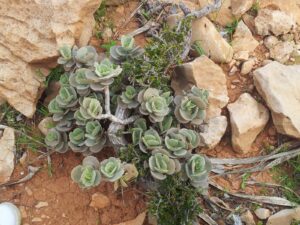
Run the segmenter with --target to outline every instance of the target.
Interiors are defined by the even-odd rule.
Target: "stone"
[[[226,106],[229,100],[227,89],[226,80],[226,76],[223,71],[221,67],[216,64],[206,56],[202,56],[197,58],[193,61],[188,63],[183,64],[175,68],[175,73],[172,80],[171,85],[176,94],[181,94],[183,90],[188,90],[194,85],[200,88],[205,89],[209,91],[209,105],[207,111],[207,119],[222,115],[221,114],[221,109]]]
[[[255,19],[255,26],[257,34],[264,36],[273,34],[276,36],[290,32],[296,25],[295,20],[287,14],[281,11],[277,10],[266,9],[263,9],[259,10],[258,15]]]
[[[42,219],[38,217],[35,217],[30,221],[34,223],[42,222],[43,220]]]
[[[268,209],[264,208],[259,208],[254,211],[254,212],[257,217],[262,220],[265,220],[270,217],[271,213],[272,212]]]
[[[222,0],[221,7],[215,12],[209,14],[209,18],[213,21],[217,23],[222,26],[225,26],[231,23],[235,20],[235,16],[232,14],[231,7],[231,1],[233,0]],[[210,4],[214,4],[214,0],[199,0],[200,6],[200,8],[202,8]]]
[[[111,202],[109,198],[105,195],[101,193],[95,193],[92,195],[92,199],[90,205],[90,206],[94,208],[101,209],[105,208],[111,205]]]
[[[214,62],[221,63],[228,63],[232,60],[233,54],[233,49],[221,35],[217,30],[215,26],[210,20],[205,17],[201,17],[203,18],[197,19],[192,23],[192,44],[196,41],[198,41],[205,52],[207,56],[209,56]]]
[[[233,57],[235,59],[241,61],[247,61],[249,58],[249,52],[247,51],[238,51],[240,52],[236,52]]]
[[[254,0],[231,0],[231,6],[232,14],[237,16],[241,16],[242,15],[250,9],[254,3]]]
[[[14,129],[10,128],[5,128],[2,136],[0,139],[0,184],[9,181],[14,169],[15,149],[15,138]]]
[[[295,48],[295,44],[292,42],[287,42],[289,41],[284,42],[280,41],[275,46],[270,49],[270,58],[271,58],[281,63],[283,63],[287,62],[290,58],[292,53],[294,52]]]
[[[269,217],[268,221],[267,221],[266,225],[276,225],[291,224],[293,220],[298,221],[300,220],[300,207],[296,207],[298,208],[290,209],[285,209],[278,212]]]
[[[284,0],[286,1],[280,0],[259,0],[259,5],[261,9],[264,8],[269,7],[276,8],[284,12],[289,15],[299,24],[300,24],[300,5],[296,4],[298,0]]]
[[[249,14],[244,14],[242,18],[243,21],[249,29],[250,29],[251,33],[255,33],[256,32],[255,29],[255,20],[254,22],[255,17]]]
[[[49,203],[48,205],[48,202],[38,202],[35,206],[35,208],[40,209],[41,208],[48,207]]]
[[[50,129],[55,126],[55,122],[53,121],[52,117],[45,117],[45,118],[41,120],[41,121],[38,125],[38,127],[42,134],[46,136]]]
[[[241,217],[242,222],[243,222],[247,225],[256,225],[253,215],[250,210],[248,210],[242,214]]]
[[[299,115],[300,109],[300,88],[300,65],[295,65],[287,66],[274,61],[265,66],[258,69],[254,71],[254,83],[259,93],[263,98],[270,109],[272,114],[272,118],[275,126],[278,132],[282,134],[288,135],[296,138],[300,138],[300,119]]]
[[[259,44],[259,43],[253,36],[250,30],[245,24],[242,20],[238,23],[238,25],[235,32],[233,36],[232,45],[234,52],[235,53],[242,51],[247,51],[250,53],[254,51],[255,49]]]
[[[227,126],[227,118],[224,116],[217,116],[219,117],[215,117],[208,120],[206,124],[200,126],[201,131],[199,134],[201,139],[201,143],[205,145],[204,146],[210,149],[214,148],[221,140],[226,130]]]
[[[269,49],[273,48],[279,41],[278,38],[272,35],[269,36],[265,37],[267,38],[264,38],[263,44],[264,42],[265,47]]]
[[[248,153],[251,149],[252,144],[255,140],[257,136],[263,129],[267,123],[269,119],[269,113],[267,108],[261,104],[256,101],[250,94],[244,92],[234,103],[228,104],[227,108],[228,108],[230,115],[230,120],[232,132],[232,145],[235,151],[239,153],[244,153],[242,154]]]
[[[146,212],[143,212],[139,214],[135,219],[124,222],[117,224],[114,225],[143,225],[146,217]]]
[[[62,44],[77,45],[86,45],[91,37],[94,25],[94,20],[93,15],[101,3],[101,0],[84,0],[80,1],[75,4],[71,1],[57,1],[59,0],[43,1],[29,0],[25,1],[11,0],[8,5],[7,0],[0,0],[0,13],[1,17],[0,26],[1,33],[0,38],[0,98],[6,101],[17,110],[31,119],[36,109],[36,104],[43,90],[43,82],[45,77],[37,74],[38,69],[48,68],[51,63],[55,62],[58,55],[58,49]]]
[[[255,60],[254,59],[250,59],[248,60],[242,64],[241,70],[241,74],[244,75],[245,75],[251,72],[255,64]]]

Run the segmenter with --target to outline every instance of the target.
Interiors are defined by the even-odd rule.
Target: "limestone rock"
[[[299,24],[300,24],[300,5],[298,4],[297,3],[298,0],[259,0],[259,4],[261,9],[267,7],[277,8],[278,9],[284,12],[289,15]]]
[[[199,134],[201,138],[201,142],[205,145],[204,146],[210,149],[215,147],[221,140],[226,130],[227,126],[227,118],[224,116],[217,116],[219,117],[215,117],[208,120],[207,123],[201,126],[201,131]]]
[[[236,52],[233,57],[235,60],[243,61],[247,61],[249,58],[249,52],[247,51],[238,51],[240,52]]]
[[[205,89],[209,91],[209,105],[207,111],[207,119],[222,115],[221,114],[221,109],[227,105],[229,99],[227,90],[226,81],[226,76],[221,68],[206,56],[202,56],[197,58],[193,61],[188,63],[183,64],[175,69],[175,73],[171,85],[174,90],[176,94],[181,94],[183,90],[188,90],[194,85],[200,88]]]
[[[300,109],[300,88],[300,65],[287,66],[274,61],[254,71],[254,83],[257,89],[260,94],[264,99],[269,108],[271,109],[273,122],[278,132],[284,134],[298,138],[300,138],[300,119],[299,115]]]
[[[231,0],[231,6],[232,14],[237,16],[241,16],[242,15],[250,9],[254,3],[254,0]]]
[[[38,125],[39,130],[43,133],[42,134],[46,136],[48,132],[51,128],[55,126],[55,122],[53,121],[52,117],[47,117],[43,119],[42,119],[40,123]]]
[[[101,209],[107,207],[111,205],[111,202],[109,198],[105,195],[101,193],[95,193],[92,195],[92,199],[90,205],[91,207]]]
[[[4,129],[3,135],[0,139],[0,184],[9,181],[11,175],[12,175],[14,168],[15,148],[15,138],[14,129],[10,128],[5,128],[7,129]]]
[[[37,73],[37,69],[48,67],[50,63],[55,61],[58,54],[57,49],[63,44],[76,45],[86,45],[91,37],[94,24],[93,14],[100,4],[102,0],[84,0],[76,2],[76,4],[72,1],[59,1],[55,0],[43,1],[30,0],[24,1],[12,0],[7,3],[7,0],[0,0],[0,28],[1,32],[0,39],[0,98],[6,101],[23,114],[28,117],[32,117],[35,111],[35,106],[43,88],[43,80]]]
[[[230,62],[233,56],[233,49],[220,34],[217,30],[213,23],[205,17],[204,17],[194,21],[192,25],[192,42],[198,41],[205,52],[214,62],[222,63],[226,63]]]
[[[267,109],[263,105],[259,103],[248,93],[245,93],[240,96],[236,102],[227,105],[230,114],[230,118],[232,133],[232,145],[235,151],[242,153],[248,153],[251,149],[252,144],[255,140],[257,136],[263,129],[267,123],[269,118],[269,114]]]
[[[242,64],[241,70],[241,74],[244,75],[245,75],[251,72],[255,64],[255,60],[254,59],[250,59],[248,60]]]
[[[287,41],[285,42],[279,41],[276,45],[271,48],[270,49],[270,57],[275,60],[281,63],[284,63],[288,61],[295,48],[295,44],[292,42]]]
[[[272,212],[268,209],[264,208],[259,208],[254,211],[254,212],[257,217],[262,220],[264,220],[270,217],[271,213]]]
[[[263,9],[259,10],[258,15],[255,19],[255,26],[257,33],[257,34],[265,36],[266,35],[274,34],[276,36],[283,34],[285,34],[292,30],[295,26],[296,24],[294,19],[287,14],[281,11],[277,10],[266,9]]]
[[[143,225],[146,217],[146,212],[142,212],[142,213],[138,215],[135,219],[124,222],[117,224],[114,225]]]
[[[248,210],[242,214],[241,217],[242,222],[243,222],[247,225],[256,225],[253,215],[250,210]]]
[[[243,21],[253,34],[254,32],[255,34],[255,17],[249,14],[244,14],[242,18]]]
[[[217,23],[222,26],[225,26],[233,22],[235,18],[236,17],[232,14],[231,7],[231,1],[233,0],[222,0],[222,3],[220,9],[213,13],[209,14],[209,18],[213,21]],[[200,6],[201,9],[209,4],[213,4],[214,2],[214,0],[199,0]]]
[[[294,209],[288,209],[282,210],[271,216],[269,218],[266,225],[276,225],[291,224],[293,220],[297,220],[296,221],[300,220],[300,207],[298,207]]]
[[[242,51],[248,51],[249,53],[253,52],[255,48],[259,45],[259,43],[253,36],[251,32],[248,27],[247,27],[243,21],[240,21],[233,36],[232,45],[235,54],[236,53]]]
[[[277,37],[270,35],[271,36],[266,36],[268,37],[264,38],[264,45],[269,49],[273,48],[279,41]]]

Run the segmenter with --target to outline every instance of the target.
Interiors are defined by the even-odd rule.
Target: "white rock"
[[[237,16],[241,16],[242,15],[249,10],[252,6],[254,2],[254,0],[231,0],[231,6],[232,14]]]
[[[267,109],[263,105],[259,103],[248,93],[244,93],[238,98],[236,102],[227,105],[230,114],[230,118],[232,133],[232,145],[235,151],[242,153],[246,153],[250,151],[252,143],[254,142],[257,136],[263,129],[267,123],[269,118],[269,113]]]
[[[294,220],[299,221],[300,219],[300,207],[298,207],[294,209],[288,209],[282,210],[271,216],[269,218],[266,225],[289,225]]]
[[[271,213],[272,212],[268,209],[264,208],[259,208],[254,211],[254,212],[257,217],[262,220],[264,220],[270,217]]]
[[[206,56],[197,57],[194,61],[180,65],[175,69],[175,73],[171,83],[171,85],[174,90],[176,94],[181,94],[183,90],[188,90],[194,85],[200,88],[205,89],[209,91],[209,105],[207,111],[207,119],[222,115],[221,114],[221,109],[227,105],[229,99],[227,90],[226,81],[226,76],[221,68]]]
[[[48,202],[38,202],[35,206],[35,208],[39,209],[44,207],[48,207],[49,203],[48,205]]]
[[[242,20],[238,23],[238,25],[235,32],[233,36],[232,45],[234,52],[247,51],[250,53],[254,51],[254,50],[259,44],[259,43],[253,36],[250,30],[245,24]]]
[[[247,225],[256,225],[253,215],[250,211],[251,210],[248,210],[241,215],[241,220]]]
[[[277,61],[281,63],[284,63],[288,61],[295,48],[295,46],[293,42],[283,42],[279,41],[275,46],[270,49],[270,57]]]
[[[269,36],[268,35],[265,39],[264,37],[264,45],[269,49],[273,48],[279,41],[278,38],[272,35]]]
[[[8,202],[4,202],[0,204],[0,224],[3,225],[21,225],[21,215],[20,210],[13,204]]]
[[[259,10],[258,15],[255,19],[255,26],[257,33],[257,34],[265,36],[266,35],[274,34],[276,36],[287,33],[293,29],[296,25],[295,20],[284,12],[277,10],[266,9],[263,9]]]
[[[0,139],[0,184],[9,181],[11,175],[12,175],[14,168],[15,148],[15,138],[14,129],[10,128],[6,128],[3,133],[3,135]]]
[[[193,43],[198,40],[201,45],[207,56],[209,56],[214,62],[223,63],[227,63],[231,61],[233,56],[233,49],[221,35],[217,30],[215,26],[210,20],[205,17],[201,17],[203,18],[197,19],[192,23],[192,43]]]
[[[32,0],[21,1],[17,0],[10,0],[8,5],[7,0],[0,0],[0,13],[1,17],[0,28],[1,32],[0,39],[0,98],[5,100],[17,110],[28,117],[32,117],[36,109],[36,103],[43,90],[43,77],[36,74],[37,70],[43,68],[48,68],[51,63],[55,62],[58,55],[57,49],[63,44],[69,44],[86,45],[91,37],[94,25],[94,20],[93,15],[101,3],[101,0],[82,0],[75,3],[72,1],[64,1],[54,0],[50,1]]]
[[[260,94],[264,99],[269,108],[271,109],[273,122],[278,132],[284,134],[295,137],[296,138],[300,138],[300,119],[299,115],[300,109],[300,75],[300,66],[296,65],[292,66],[286,66],[275,61],[270,63],[265,66],[254,71],[254,83],[257,89]]]
[[[241,74],[244,75],[245,75],[251,72],[255,64],[255,60],[253,59],[249,59],[249,60],[243,63],[241,69]]]
[[[199,134],[201,138],[201,143],[203,143],[205,147],[209,148],[210,149],[215,147],[221,140],[226,130],[227,126],[227,118],[224,116],[217,116],[219,117],[215,117],[208,120],[207,123],[201,126],[201,131]]]

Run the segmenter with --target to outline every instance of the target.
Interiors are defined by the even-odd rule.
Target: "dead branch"
[[[219,225],[216,223],[217,222],[213,220],[208,214],[204,213],[199,213],[201,214],[198,214],[199,219],[200,218],[208,224],[211,225]]]

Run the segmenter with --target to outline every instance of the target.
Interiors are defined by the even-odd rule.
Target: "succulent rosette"
[[[99,63],[95,62],[94,64],[95,72],[90,73],[86,73],[86,78],[89,80],[90,84],[90,88],[95,91],[100,91],[104,90],[105,87],[111,85],[113,82],[115,77],[117,77],[122,71],[121,67],[113,64],[109,59],[104,59]]]
[[[134,125],[132,129],[131,128],[132,140],[133,145],[137,145],[141,141],[142,135],[147,129],[147,127],[146,120],[144,118],[141,118],[137,119],[134,123]]]
[[[121,107],[131,109],[136,108],[139,104],[139,102],[137,100],[137,96],[138,94],[136,90],[133,86],[127,86],[125,91],[118,97],[118,103]]]
[[[208,186],[208,176],[211,170],[211,164],[209,160],[204,156],[196,154],[193,154],[188,160],[185,165],[185,172],[191,183],[194,187],[206,189]]]
[[[103,110],[103,109],[99,100],[95,98],[88,97],[84,97],[84,98],[81,104],[79,111],[76,115],[81,118],[85,118],[86,120],[91,119],[96,119],[102,114]],[[80,116],[79,114],[80,112]]]
[[[85,135],[85,131],[81,128],[76,128],[71,132],[69,134],[69,140],[68,144],[73,151],[76,152],[80,152],[82,153],[88,150],[88,148],[85,144],[85,139],[86,141]]]
[[[148,150],[151,150],[159,148],[162,146],[162,140],[158,132],[152,128],[150,128],[150,129],[146,131],[142,134],[141,139],[139,143],[140,150],[145,153],[148,153]]]
[[[85,139],[86,137],[85,144],[88,148],[89,146],[89,151],[92,153],[96,153],[100,152],[103,148],[106,142],[106,137],[104,134],[103,128],[99,122],[99,121],[90,121],[86,123],[85,130]]]
[[[64,108],[71,108],[75,106],[78,102],[76,90],[73,87],[69,86],[62,86],[59,91],[58,95],[56,96],[55,100],[59,107]]]
[[[51,128],[53,129],[50,129],[45,138],[45,142],[48,147],[55,150],[56,151],[60,153],[64,153],[67,152],[68,148],[67,139],[67,135],[66,133],[57,131],[55,128]]]
[[[151,122],[154,123],[161,122],[165,119],[163,118],[170,113],[170,108],[169,106],[173,99],[173,98],[174,97],[170,96],[170,92],[166,92],[164,93],[161,91],[157,89],[153,88],[149,88],[143,90],[139,92],[138,97],[138,102],[141,104],[139,109],[140,113],[144,115],[148,115]]]
[[[176,128],[172,128],[167,131],[167,132],[164,140],[166,148],[170,151],[171,155],[175,157],[184,157],[187,153],[187,147],[188,149],[186,138],[182,133],[181,135],[180,129]]]
[[[200,89],[194,86],[193,86],[190,92],[189,92],[182,96],[176,96],[174,100],[174,101],[176,105],[175,112],[174,112],[176,117],[179,122],[184,124],[189,123],[193,124],[198,125],[202,123],[206,116],[206,111],[205,111],[208,105],[208,91]]]
[[[143,54],[144,50],[137,46],[135,46],[134,39],[133,37],[128,35],[125,35],[121,37],[121,46],[114,46],[110,48],[110,55],[113,61],[119,63],[120,63],[124,61],[129,58],[134,58],[139,56]]]
[[[57,63],[64,66],[65,71],[69,71],[75,64],[74,58],[73,58],[76,47],[73,48],[73,50],[70,46],[66,45],[63,45],[63,46],[59,48],[59,52],[61,56],[58,58]]]
[[[159,180],[163,180],[167,178],[167,175],[171,175],[175,173],[180,171],[181,167],[180,162],[176,159],[172,159],[168,151],[161,149],[157,150],[152,150],[152,155],[149,159],[149,165],[151,174],[154,178]]]
[[[71,177],[73,181],[77,183],[81,188],[89,188],[94,187],[99,185],[101,181],[101,174],[99,170],[100,163],[99,162],[97,158],[92,156],[88,156],[86,157],[85,157],[82,163],[82,165],[79,165],[74,168],[71,173]]]
[[[80,49],[75,48],[73,52],[76,63],[78,67],[82,67],[84,65],[88,67],[92,67],[97,60],[98,60],[98,56],[97,52],[95,48],[91,46],[86,46],[79,48]]]
[[[84,68],[80,68],[70,75],[69,80],[70,85],[76,89],[77,93],[81,96],[85,96],[89,94],[90,92],[90,82],[87,78],[87,74],[92,73],[93,73],[90,69]]]
[[[120,159],[112,157],[109,158],[104,160],[100,163],[100,169],[101,173],[105,179],[106,180],[112,182],[114,182],[120,179],[123,175],[125,171],[124,169],[124,165],[122,163]]]
[[[182,128],[184,129],[180,129],[180,131],[179,131],[181,135],[182,135],[186,138],[187,148],[189,150],[195,149],[196,148],[200,146],[200,135],[195,131],[190,129]]]

